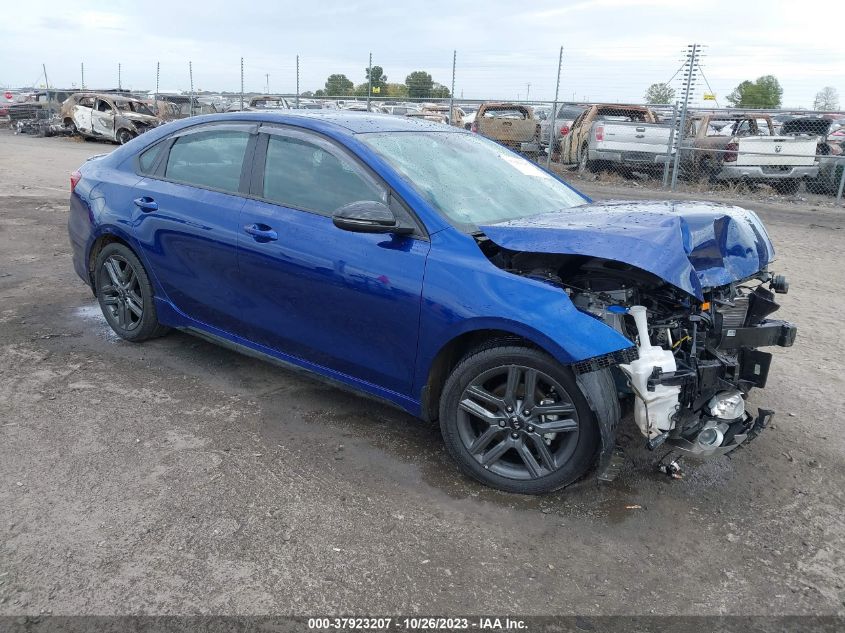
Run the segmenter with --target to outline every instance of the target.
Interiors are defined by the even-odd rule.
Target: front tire
[[[149,278],[140,261],[128,247],[120,243],[112,243],[103,248],[97,256],[94,269],[95,291],[103,314],[110,326],[118,336],[132,342],[139,342],[165,334],[169,329],[159,324],[156,313],[153,291]]]
[[[562,488],[584,475],[595,460],[599,444],[598,428],[593,414],[571,371],[540,350],[519,346],[501,345],[480,350],[465,357],[454,370],[446,382],[440,402],[440,424],[447,450],[462,472],[485,484],[503,491],[525,494],[543,494]]]
[[[120,129],[117,134],[117,141],[122,145],[126,144],[137,136],[130,131],[126,129]]]

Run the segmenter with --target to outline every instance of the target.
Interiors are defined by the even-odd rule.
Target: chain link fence
[[[760,48],[717,52],[698,44],[669,43],[548,51],[513,50],[455,51],[436,60],[392,54],[388,63],[376,62],[372,53],[361,54],[358,62],[345,62],[348,74],[335,72],[337,61],[295,55],[285,65],[268,59],[235,61],[223,91],[198,89],[208,83],[201,63],[185,62],[182,71],[157,61],[148,78],[155,79],[155,88],[132,91],[165,120],[222,111],[290,109],[341,109],[422,119],[459,127],[492,139],[572,181],[694,194],[771,197],[800,201],[806,194],[843,202],[845,183],[845,115],[842,111],[743,107],[736,94],[744,85],[728,75],[738,53],[763,63],[767,51]],[[62,109],[59,101],[73,90],[51,87],[43,65],[43,99],[52,117]],[[789,80],[792,93],[807,94],[815,80],[812,73]],[[115,63],[117,89],[129,92],[127,68]],[[710,83],[723,91],[736,84],[729,108]],[[87,90],[84,62],[79,68],[79,85]],[[814,61],[821,71],[832,61],[820,58]],[[834,99],[826,105],[839,108]]]

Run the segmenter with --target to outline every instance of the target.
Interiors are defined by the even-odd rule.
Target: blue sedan
[[[611,460],[623,403],[634,403],[634,420],[652,448],[666,442],[698,455],[724,454],[760,432],[772,412],[747,413],[744,404],[750,388],[764,386],[770,358],[757,347],[793,344],[795,325],[766,318],[777,306],[771,293],[785,291],[786,281],[767,270],[775,252],[758,217],[750,211],[704,203],[593,203],[556,176],[485,138],[447,126],[397,117],[342,112],[236,113],[190,118],[152,129],[106,156],[89,159],[71,178],[69,232],[77,274],[91,287],[111,328],[124,339],[138,343],[177,328],[253,355],[305,369],[440,424],[447,449],[464,473],[501,490],[539,494],[566,486],[594,467],[604,474]]]

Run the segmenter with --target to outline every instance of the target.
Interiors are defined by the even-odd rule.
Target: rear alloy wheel
[[[152,289],[149,279],[140,262],[128,247],[118,242],[106,246],[98,255],[95,266],[95,288],[97,297],[103,313],[107,321],[116,334],[129,341],[138,342],[167,333],[167,328],[159,324],[157,320]]]
[[[127,143],[137,136],[130,131],[126,129],[120,129],[117,134],[117,141],[122,145]]]
[[[546,493],[568,485],[583,475],[593,463],[598,445],[598,432],[593,415],[571,372],[541,351],[529,348],[508,346],[490,348],[469,356],[460,363],[446,383],[441,401],[440,422],[447,449],[463,472],[488,485],[505,491],[527,494]]]

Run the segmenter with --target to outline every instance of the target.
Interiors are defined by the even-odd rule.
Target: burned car
[[[707,202],[593,202],[553,174],[483,136],[433,122],[380,114],[294,111],[228,113],[170,123],[105,156],[85,163],[71,178],[69,229],[75,270],[99,300],[105,319],[118,335],[137,344],[177,328],[266,359],[292,365],[387,402],[425,420],[438,420],[446,448],[464,473],[505,491],[534,494],[560,489],[593,469],[608,478],[623,410],[629,409],[649,449],[668,444],[692,456],[711,457],[731,452],[761,432],[774,415],[762,407],[752,414],[745,403],[749,392],[766,384],[772,357],[765,347],[793,345],[797,326],[771,317],[788,282],[770,269],[775,251],[759,218],[750,210]]]
[[[73,133],[92,138],[100,138],[124,144],[141,134],[163,123],[142,100],[123,94],[92,93],[80,92],[72,95],[63,103],[60,116],[65,127]]]

